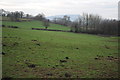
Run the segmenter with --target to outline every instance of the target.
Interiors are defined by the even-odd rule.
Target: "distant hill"
[[[71,21],[75,21],[78,17],[81,17],[81,15],[75,14],[71,14],[66,16],[69,16]],[[53,20],[55,18],[63,18],[65,16],[63,15],[57,15],[53,16],[48,16],[47,19]]]

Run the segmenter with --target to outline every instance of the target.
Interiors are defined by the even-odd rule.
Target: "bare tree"
[[[34,17],[34,19],[42,21],[45,19],[45,15],[42,13],[40,14],[39,14]]]
[[[24,14],[24,12],[22,11],[18,12],[20,13],[20,18],[23,18]]]
[[[49,19],[44,19],[43,23],[43,27],[44,25],[46,30],[47,29],[49,25]]]
[[[103,19],[100,17],[102,16],[90,14],[84,13],[83,14],[82,18],[77,18],[79,19],[71,23],[71,31],[74,32],[81,32],[98,34],[113,35],[118,35],[118,25],[117,27],[118,21],[115,20]]]

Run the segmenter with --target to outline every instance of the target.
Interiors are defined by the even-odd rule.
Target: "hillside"
[[[11,18],[7,17],[0,16],[0,21],[6,21],[11,20],[9,19]]]
[[[32,30],[30,29],[34,27],[39,28],[37,27],[43,28],[42,24],[38,21],[24,22],[12,22],[6,21],[2,23],[5,25],[10,25],[17,26],[21,27],[16,29],[15,28],[11,28],[3,27],[2,32],[3,32],[2,37],[3,41],[2,39],[3,48],[2,52],[3,58],[2,56],[3,62],[3,78],[71,78],[118,78],[118,44],[117,37],[105,37],[94,35],[83,34],[79,34],[67,32],[44,31],[40,30]],[[69,28],[68,27],[60,26],[62,25],[50,24],[52,25],[48,28],[54,29],[69,30]]]
[[[31,21],[17,22],[7,21],[3,21],[2,24],[7,26],[11,26],[12,25],[17,26],[22,29],[26,29],[37,28],[41,28],[45,29],[44,25],[43,27],[43,22],[39,21]],[[66,26],[55,24],[50,23],[50,26],[47,28],[49,29],[62,30],[69,31],[70,29],[71,28]]]

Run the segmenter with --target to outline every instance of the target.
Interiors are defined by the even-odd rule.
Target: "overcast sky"
[[[59,15],[70,14],[80,14],[80,16],[83,12],[88,13],[98,14],[104,18],[115,19],[117,19],[118,15],[118,1],[120,0],[0,0],[0,8],[10,11],[25,11],[23,12],[28,13],[34,15],[35,15],[39,13],[43,13],[47,16]]]

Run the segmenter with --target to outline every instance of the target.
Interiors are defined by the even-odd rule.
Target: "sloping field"
[[[58,32],[50,31],[32,30],[29,28],[35,27],[39,27],[41,26],[37,26],[38,22],[37,23],[33,21],[33,23],[27,22],[17,22],[19,23],[11,22],[5,22],[2,24],[9,25],[14,25],[22,27],[17,29],[11,28],[3,28],[3,42],[2,40],[3,46],[3,53],[2,51],[3,57],[3,77],[25,78],[69,78],[67,77],[76,78],[109,78],[111,77],[118,78],[118,42],[117,37],[105,37],[93,35],[83,34],[79,34],[67,32]],[[60,25],[55,27],[55,25],[53,26],[56,28],[61,29]],[[26,24],[28,23],[32,25],[30,25]],[[67,31],[66,27],[65,28]]]
[[[24,22],[26,21],[22,22],[15,22],[7,21],[3,21],[3,24],[7,26],[11,26],[12,25],[20,27],[18,28],[26,29],[37,28],[41,28],[45,29],[44,25],[43,27],[43,22],[39,21],[28,21]],[[54,24],[50,23],[50,27],[49,25],[48,29],[63,30],[68,31],[71,29],[68,27],[56,24]]]

